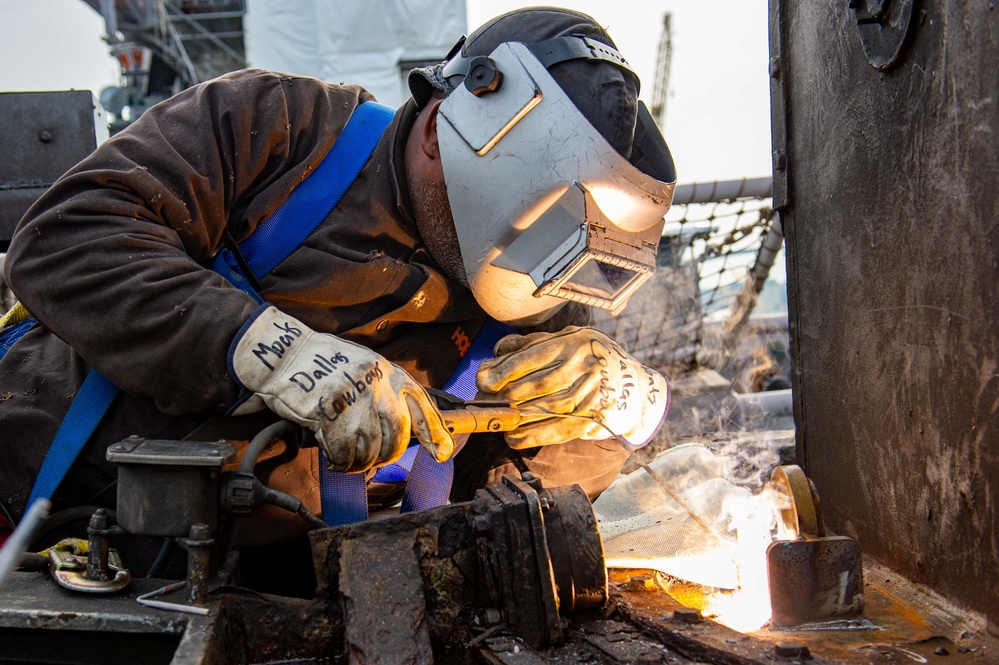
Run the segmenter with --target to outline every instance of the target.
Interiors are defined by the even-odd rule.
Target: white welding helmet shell
[[[619,312],[632,292],[655,270],[655,256],[676,179],[672,160],[646,109],[641,104],[631,163],[619,154],[587,120],[545,68],[534,49],[517,42],[505,42],[485,56],[466,62],[465,84],[454,89],[441,104],[437,127],[444,177],[469,286],[482,309],[498,320],[525,324],[541,322],[569,299]],[[565,44],[617,54],[612,49],[582,37],[564,37]]]

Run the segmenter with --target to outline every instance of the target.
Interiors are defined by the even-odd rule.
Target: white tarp
[[[405,82],[409,67],[400,67],[400,63],[423,60],[440,62],[461,35],[467,32],[465,0],[248,0],[244,22],[247,57],[250,66],[312,76],[335,83],[355,83],[364,86],[386,105],[399,106],[409,95]]]

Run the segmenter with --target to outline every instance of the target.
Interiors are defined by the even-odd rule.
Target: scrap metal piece
[[[824,525],[822,521],[820,504],[816,490],[812,482],[797,465],[776,466],[772,472],[770,482],[777,491],[789,499],[789,503],[781,507],[781,516],[786,528],[798,536],[806,534],[816,537],[824,536]]]
[[[480,558],[492,572],[490,589],[495,603],[501,607],[506,624],[531,645],[545,646],[562,644],[563,638],[559,616],[559,602],[548,547],[539,494],[527,483],[534,478],[530,476],[525,480],[505,475],[503,482],[488,486],[484,495],[477,496],[477,500],[487,511],[475,521]]]
[[[599,533],[589,500],[580,486],[544,489],[539,479],[526,472],[521,479],[506,475],[503,481],[478,491],[474,500],[388,518],[311,532],[319,596],[326,603],[332,617],[342,618],[350,654],[379,653],[390,634],[397,663],[423,652],[426,639],[458,645],[472,639],[469,625],[502,626],[532,648],[556,647],[564,642],[562,613],[600,605],[607,599],[607,577]]]
[[[567,614],[604,605],[608,597],[608,579],[603,546],[595,516],[584,490],[578,484],[539,491],[548,545],[561,613]]]
[[[864,603],[861,552],[858,544],[848,537],[826,537],[793,541],[776,541],[769,546],[767,555],[773,622],[777,626],[795,626],[799,624],[859,618],[863,617]]]
[[[773,625],[785,627],[821,622],[862,618],[864,609],[862,558],[859,545],[851,538],[825,535],[819,500],[814,485],[796,464],[776,467],[771,476],[771,486],[788,499],[788,505],[780,509],[785,526],[798,537],[794,540],[778,540],[770,544],[766,552]]]
[[[339,588],[345,608],[345,641],[350,663],[363,663],[369,665],[407,663],[414,665],[431,665],[433,660],[426,607],[418,560],[415,551],[417,532],[410,530],[394,532],[374,531],[344,542],[341,552],[339,578]],[[372,557],[376,557],[381,574],[371,574]]]

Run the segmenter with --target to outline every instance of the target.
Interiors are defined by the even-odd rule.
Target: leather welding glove
[[[360,472],[395,461],[406,451],[412,429],[422,446],[439,462],[451,457],[455,445],[444,424],[442,416],[423,388],[405,371],[369,349],[332,335],[317,332],[272,306],[265,306],[248,319],[231,342],[229,360],[232,376],[278,415],[313,430],[332,471]]]
[[[550,413],[554,416],[524,424],[505,435],[508,445],[515,449],[562,443],[575,439],[604,440],[618,434],[634,447],[644,445],[652,438],[665,418],[670,402],[670,390],[662,375],[638,362],[607,336],[595,329],[570,326],[557,333],[534,333],[527,335],[509,335],[498,341],[494,350],[496,357],[482,363],[477,375],[477,384],[482,397],[515,403],[522,409],[522,418],[533,419],[533,412]]]

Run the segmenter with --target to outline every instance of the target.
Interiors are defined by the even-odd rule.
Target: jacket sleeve
[[[219,247],[225,229],[240,239],[276,209],[298,183],[316,167],[335,140],[353,109],[372,96],[356,86],[340,86],[258,70],[245,70],[199,85],[155,106],[62,177],[31,207],[14,234],[6,263],[9,284],[32,314],[117,386],[136,397],[152,399],[161,412],[176,414],[224,410],[240,393],[227,371],[227,350],[232,337],[257,303],[204,266]]]

